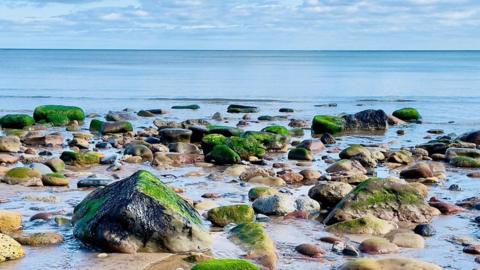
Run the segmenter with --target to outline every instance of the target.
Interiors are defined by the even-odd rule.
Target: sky
[[[0,48],[86,48],[115,49],[249,49],[308,50],[384,50],[399,49],[413,50],[444,49],[480,49],[480,0],[247,0],[0,0]]]

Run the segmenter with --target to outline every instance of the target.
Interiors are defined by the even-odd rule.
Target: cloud
[[[123,15],[119,13],[112,12],[112,13],[105,14],[100,16],[100,19],[106,21],[117,21],[123,19]]]

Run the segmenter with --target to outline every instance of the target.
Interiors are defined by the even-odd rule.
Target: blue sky
[[[7,48],[124,48],[147,49],[480,49],[480,0],[274,0],[48,0],[0,0],[0,47]]]

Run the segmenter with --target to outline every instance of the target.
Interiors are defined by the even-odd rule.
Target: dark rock
[[[85,179],[81,179],[77,184],[78,189],[79,188],[83,188],[96,187],[106,186],[113,182],[113,180],[111,179],[93,178],[83,178]]]
[[[335,144],[336,142],[335,138],[329,133],[323,133],[321,137],[320,136],[320,141],[323,143],[328,145]]]
[[[258,107],[252,106],[240,105],[236,104],[232,104],[228,106],[227,111],[229,113],[256,113],[259,111]]]
[[[414,229],[414,231],[415,233],[425,237],[429,237],[435,235],[436,233],[436,231],[432,225],[428,224],[418,224]]]
[[[319,258],[324,256],[325,251],[323,250],[319,247],[313,244],[303,244],[296,246],[295,249],[297,252],[303,255],[315,258]]]
[[[166,128],[160,130],[160,138],[162,143],[167,145],[170,143],[180,142],[184,142],[189,143],[192,135],[192,131],[187,129],[173,128]]]

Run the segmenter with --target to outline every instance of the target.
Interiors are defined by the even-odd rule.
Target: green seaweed
[[[242,204],[237,205],[232,205],[217,207],[212,209],[208,211],[208,219],[216,225],[220,226],[224,226],[230,223],[235,223],[237,224],[245,222],[252,222],[254,218],[254,211],[252,207],[248,205]]]
[[[312,127],[311,127],[314,134],[320,134],[327,133],[334,134],[342,132],[344,127],[345,121],[342,117],[337,116],[321,115],[316,115],[313,119],[312,123]]]
[[[241,158],[236,152],[226,145],[216,145],[205,157],[205,159],[209,162],[213,160],[217,164],[223,165],[228,164],[235,164],[240,162]]]
[[[283,126],[277,125],[270,125],[272,126],[268,126],[262,129],[262,131],[267,132],[273,133],[276,134],[285,135],[289,135],[289,132],[287,128]]]
[[[65,117],[67,117],[69,121],[77,120],[78,121],[83,121],[85,118],[85,113],[81,108],[73,106],[53,105],[43,105],[35,108],[34,112],[33,117],[37,122],[40,121],[50,122],[51,119],[57,122],[55,123],[60,123],[61,121],[65,122]],[[63,117],[59,115],[65,116]]]
[[[275,189],[270,187],[254,187],[249,190],[248,195],[249,199],[253,201],[254,200],[260,197],[268,196],[270,195],[274,195],[278,193],[278,190]]]
[[[292,148],[288,153],[288,159],[297,160],[313,160],[313,158],[312,153],[308,150],[304,148]]]
[[[0,124],[2,128],[17,129],[22,129],[26,127],[29,127],[35,124],[35,120],[30,116],[25,114],[8,114],[0,118]]]
[[[407,121],[417,121],[421,119],[421,116],[418,111],[414,108],[404,108],[394,111],[392,115],[402,120]]]
[[[480,160],[471,157],[463,156],[459,156],[452,158],[449,163],[451,164],[450,165],[457,167],[470,168],[480,168]]]
[[[91,151],[86,153],[82,152],[65,151],[61,154],[60,159],[63,160],[66,164],[73,165],[90,165],[99,164],[102,156],[100,153],[95,152]]]
[[[265,149],[262,146],[257,140],[252,137],[243,138],[235,136],[233,136],[227,139],[226,144],[228,146],[238,154],[241,158],[246,160],[251,156],[263,157],[266,153]]]
[[[213,259],[202,262],[201,262],[195,265],[191,270],[260,270],[260,268],[259,268],[253,264],[245,260],[237,259]]]
[[[11,178],[20,179],[26,179],[34,177],[41,177],[41,175],[39,172],[39,171],[29,168],[25,167],[16,167],[18,168],[13,168],[8,171],[7,170],[6,176]]]

